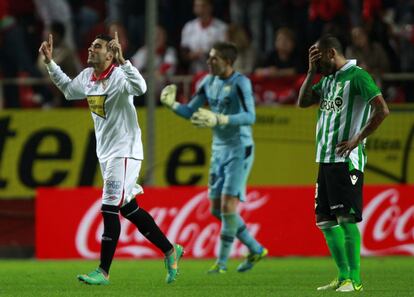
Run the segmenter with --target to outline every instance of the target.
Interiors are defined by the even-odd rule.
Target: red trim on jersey
[[[117,206],[122,207],[124,199],[125,191],[125,186],[126,176],[127,164],[127,160],[129,159],[125,158],[124,163],[124,178],[123,187],[121,200],[119,205]]]
[[[89,80],[94,81],[99,81],[108,78],[112,72],[115,67],[115,64],[111,64],[108,68],[97,77],[96,78],[95,73],[92,73],[91,79]]]
[[[213,17],[210,17],[206,20],[199,19],[200,24],[203,29],[205,29],[209,27],[212,23],[213,21]]]

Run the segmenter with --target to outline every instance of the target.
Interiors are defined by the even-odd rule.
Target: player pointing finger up
[[[114,53],[115,62],[121,65],[125,64],[125,60],[123,56],[122,49],[121,45],[120,45],[117,32],[115,32],[114,37],[108,44],[108,48]]]
[[[135,196],[142,192],[142,188],[136,184],[140,171],[143,158],[143,151],[141,139],[141,130],[137,121],[137,114],[133,102],[133,97],[143,95],[147,88],[144,78],[132,64],[124,59],[117,32],[114,38],[105,34],[98,35],[88,49],[88,67],[73,79],[69,78],[52,59],[53,38],[49,34],[49,40],[42,43],[39,50],[45,57],[46,67],[53,82],[63,93],[67,100],[87,99],[95,129],[96,143],[96,150],[102,174],[103,184],[101,212],[103,221],[103,233],[101,239],[100,263],[98,268],[90,273],[77,275],[79,280],[88,284],[101,285],[109,283],[109,273],[120,234],[120,228],[119,213],[136,226],[141,233],[165,255],[165,266],[167,270],[166,283],[174,282],[178,274],[178,262],[184,252],[183,247],[177,244],[172,244],[158,226],[150,214],[137,204]],[[121,64],[116,67],[115,63]]]
[[[47,65],[52,60],[53,46],[53,35],[51,34],[49,34],[48,39],[48,41],[43,41],[39,49],[39,53],[41,53],[44,57],[44,61]]]

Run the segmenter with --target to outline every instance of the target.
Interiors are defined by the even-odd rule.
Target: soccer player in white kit
[[[145,237],[164,253],[167,270],[166,282],[171,283],[176,279],[178,268],[178,262],[184,252],[183,247],[177,244],[171,244],[149,214],[137,205],[135,195],[142,193],[142,188],[136,184],[139,174],[143,157],[143,151],[141,139],[141,131],[138,124],[136,110],[133,104],[133,96],[142,95],[146,90],[146,82],[139,72],[129,61],[124,59],[116,32],[115,38],[102,34],[97,36],[88,49],[88,67],[72,80],[61,69],[52,59],[53,43],[53,37],[49,34],[49,40],[42,43],[38,52],[43,54],[45,64],[52,81],[63,93],[67,100],[87,99],[95,127],[96,149],[104,182],[101,211],[103,216],[104,228],[101,241],[100,265],[97,269],[88,274],[77,275],[79,280],[88,284],[101,285],[109,283],[109,271],[115,251],[120,232],[119,210],[125,218],[132,222]]]

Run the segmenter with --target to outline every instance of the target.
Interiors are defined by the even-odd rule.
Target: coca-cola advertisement
[[[365,199],[364,210],[364,220],[359,226],[363,236],[361,251],[363,255],[384,255],[393,254],[414,255],[414,186],[399,186],[395,187],[370,187],[366,189]]]
[[[239,204],[239,211],[245,220],[249,230],[269,251],[270,256],[319,256],[329,254],[322,235],[315,225],[314,216],[314,187],[253,187],[248,189],[247,201]],[[103,231],[103,224],[100,211],[101,205],[101,190],[92,188],[66,189],[47,189],[38,189],[36,200],[36,256],[41,259],[78,258],[94,259],[99,258],[100,242]],[[180,243],[186,250],[186,257],[201,258],[209,258],[217,256],[220,231],[220,221],[211,215],[207,189],[202,187],[172,187],[168,188],[144,188],[144,194],[136,197],[139,206],[147,210],[172,242]],[[402,254],[414,255],[414,188],[407,186],[365,186],[364,220],[359,226],[363,235],[362,254],[367,255]],[[136,227],[121,216],[121,232],[116,253],[116,257],[131,258],[145,258],[162,257],[161,253],[137,231]],[[246,254],[247,250],[237,239],[231,255],[238,257]]]

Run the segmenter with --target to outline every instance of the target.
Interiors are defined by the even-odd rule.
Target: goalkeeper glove
[[[227,115],[214,113],[209,110],[203,108],[199,108],[197,112],[196,112],[192,115],[191,120],[192,124],[198,127],[201,127],[206,128],[204,127],[210,128],[214,127],[218,125],[224,125],[228,124],[229,120],[229,118]]]
[[[172,109],[176,109],[180,103],[176,102],[176,92],[177,88],[176,85],[172,84],[170,85],[168,85],[162,89],[160,99],[162,103],[163,104],[168,107]]]

